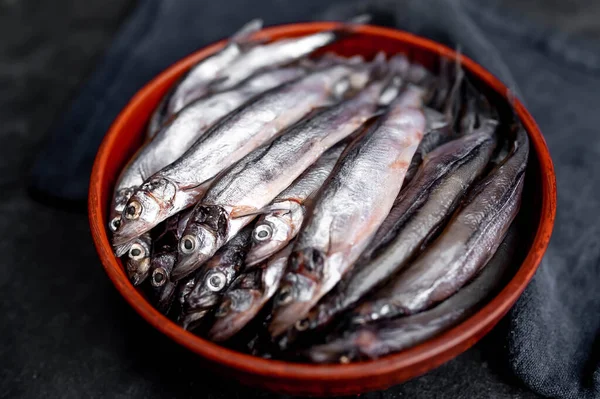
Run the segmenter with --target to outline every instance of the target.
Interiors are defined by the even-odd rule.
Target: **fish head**
[[[185,330],[193,330],[201,326],[202,322],[205,320],[205,316],[209,313],[209,309],[201,309],[186,313],[181,314],[178,320],[179,322]]]
[[[228,214],[226,210],[219,206],[207,206],[197,205],[193,211],[189,218],[178,245],[178,260],[171,274],[171,278],[176,281],[190,274],[205,262],[212,257],[219,248],[226,240],[228,225]]]
[[[175,184],[166,179],[160,178],[153,178],[142,185],[131,197],[127,202],[123,211],[121,221],[117,229],[114,233],[113,242],[113,246],[121,245],[150,230],[168,216],[168,212],[172,207],[176,192]]]
[[[152,258],[151,264],[151,268],[152,272],[150,280],[152,286],[157,288],[163,286],[170,281],[170,273],[175,263],[176,259],[176,251],[167,253],[161,254]]]
[[[137,286],[147,278],[151,268],[151,239],[149,234],[144,234],[131,242],[125,255],[125,267],[128,275],[133,284]]]
[[[357,360],[376,357],[380,353],[386,353],[381,351],[383,343],[379,340],[376,333],[370,329],[363,328],[356,331],[351,331],[332,341],[324,344],[314,346],[304,351],[304,355],[316,363],[340,363],[345,364]]]
[[[236,289],[228,292],[223,299],[219,307],[215,313],[216,320],[208,334],[209,338],[214,341],[219,342],[225,341],[244,327],[260,310],[262,305],[261,294],[258,290],[252,289]]]
[[[185,304],[184,304],[186,313],[208,311],[217,305],[223,293],[226,289],[228,285],[228,279],[226,275],[223,271],[216,269],[209,269],[202,272],[200,276],[197,278],[195,286],[185,299]]]
[[[292,238],[294,230],[293,221],[289,211],[276,211],[260,219],[256,224],[252,232],[252,243],[245,260],[246,266],[253,266],[265,260],[285,247]]]
[[[302,323],[305,317],[318,299],[318,293],[321,282],[323,278],[325,258],[324,254],[320,250],[313,248],[305,248],[305,249],[294,251],[290,256],[288,266],[289,270],[284,277],[281,285],[274,299],[274,305],[273,318],[269,326],[269,332],[273,337],[278,336],[297,323]],[[303,325],[298,325],[299,329],[303,329]]]
[[[162,313],[166,315],[169,311],[172,305],[177,287],[174,283],[169,282],[156,289],[156,306],[158,310]]]
[[[186,299],[189,294],[193,289],[195,285],[196,281],[195,276],[190,276],[182,281],[178,286],[177,298],[179,302],[179,304],[183,307]]]
[[[178,259],[176,264],[173,269],[171,276],[174,282],[188,275],[213,256],[217,249],[217,237],[214,231],[205,225],[193,223],[187,226],[178,244]]]
[[[121,225],[122,215],[128,201],[134,193],[134,187],[121,188],[123,189],[116,190],[112,206],[110,211],[110,215],[109,228],[112,233],[115,233]]]

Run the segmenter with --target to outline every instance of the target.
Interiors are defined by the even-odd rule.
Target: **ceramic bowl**
[[[93,238],[102,263],[109,277],[126,300],[149,324],[202,358],[210,368],[247,384],[283,393],[320,395],[343,394],[354,394],[386,388],[422,374],[457,356],[483,337],[506,313],[516,301],[534,274],[548,245],[555,217],[556,201],[555,177],[552,162],[544,139],[531,115],[517,99],[514,103],[514,108],[529,135],[531,148],[522,207],[518,217],[526,222],[521,224],[523,249],[521,259],[515,260],[514,275],[495,297],[475,314],[453,328],[432,339],[404,351],[375,360],[342,365],[326,365],[304,364],[264,359],[237,352],[208,341],[185,330],[159,313],[129,281],[120,262],[112,253],[107,228],[107,214],[115,182],[122,167],[142,142],[145,126],[153,110],[171,85],[192,65],[219,49],[225,42],[220,42],[203,49],[174,64],[141,89],[121,112],[106,135],[98,152],[92,172],[89,196],[89,217]],[[357,34],[326,48],[346,56],[359,54],[370,58],[383,49],[387,54],[406,53],[412,59],[430,67],[442,57],[455,60],[456,52],[432,41],[402,31],[372,26],[359,27]],[[295,24],[268,28],[257,33],[258,37],[275,40],[309,34],[335,27],[336,23],[319,22]],[[494,76],[467,57],[461,57],[462,65],[471,76],[502,101],[508,100],[507,88]]]

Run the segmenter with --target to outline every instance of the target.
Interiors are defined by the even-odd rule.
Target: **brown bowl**
[[[404,351],[375,360],[344,365],[324,365],[304,364],[264,359],[233,351],[206,340],[185,330],[159,313],[129,281],[119,260],[113,255],[107,231],[107,213],[115,181],[122,167],[142,142],[145,125],[158,102],[175,80],[194,64],[219,49],[225,42],[219,42],[189,56],[173,65],[149,83],[135,95],[115,121],[102,142],[93,167],[89,196],[89,218],[94,242],[106,272],[118,290],[134,309],[153,326],[178,343],[201,356],[213,369],[247,384],[283,393],[323,395],[334,394],[356,394],[386,388],[422,374],[455,357],[470,347],[488,332],[508,311],[523,291],[535,272],[547,247],[554,223],[556,207],[556,190],[554,169],[544,138],[530,114],[517,99],[513,106],[530,136],[531,148],[522,208],[519,217],[524,220],[524,254],[515,266],[515,274],[505,287],[484,307],[462,323],[434,338]],[[371,58],[380,49],[389,54],[408,53],[412,59],[431,67],[440,57],[456,59],[456,52],[437,43],[402,31],[372,26],[358,28],[358,33],[327,48],[345,56],[360,54]],[[257,33],[257,37],[275,40],[309,34],[335,27],[336,23],[318,22],[271,27]],[[507,99],[507,88],[495,77],[467,57],[462,57],[463,68],[477,80],[498,96]]]

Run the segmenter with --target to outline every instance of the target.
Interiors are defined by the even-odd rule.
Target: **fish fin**
[[[393,74],[388,76],[387,81],[384,86],[380,94],[378,102],[378,106],[383,107],[388,106],[393,100],[397,98],[402,89],[404,85],[404,81],[402,77]]]
[[[126,243],[121,245],[115,246],[114,251],[114,252],[117,257],[121,257],[125,255],[130,249],[133,243],[132,241]]]
[[[388,65],[385,52],[379,51],[371,62],[369,66],[370,70],[369,73],[369,80],[373,81],[375,80],[379,80],[386,77],[389,73],[390,69]]]
[[[434,109],[429,107],[424,107],[424,113],[426,118],[427,124],[426,131],[431,131],[440,129],[448,125],[448,121],[445,115]]]
[[[407,57],[403,54],[398,54],[393,56],[389,59],[388,66],[389,64],[390,73],[397,75],[403,78],[405,78],[407,74],[410,69],[411,65]]]
[[[367,13],[363,13],[365,14],[360,14],[355,16],[351,18],[346,21],[347,24],[353,24],[358,25],[367,24],[372,21],[372,16]]]
[[[332,34],[333,32],[337,41],[338,40],[353,34],[356,32],[357,28],[371,21],[371,16],[368,14],[360,14],[342,22],[341,26],[332,30]]]
[[[263,28],[263,23],[262,19],[255,18],[245,24],[237,31],[230,37],[229,41],[238,45],[242,45],[256,42],[250,38],[252,35]]]
[[[457,56],[455,62],[455,71],[454,81],[450,87],[448,94],[444,101],[443,113],[449,121],[453,121],[456,116],[458,103],[460,102],[460,90],[464,80],[465,80],[465,74],[463,69],[461,63],[462,56],[460,48],[456,48]]]

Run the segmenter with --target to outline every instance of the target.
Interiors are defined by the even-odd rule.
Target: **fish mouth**
[[[266,260],[273,255],[283,248],[284,248],[287,243],[279,241],[273,241],[267,244],[259,245],[252,246],[246,256],[245,261],[245,266],[254,266]]]
[[[175,282],[180,280],[186,277],[192,273],[200,267],[202,263],[203,263],[211,257],[199,255],[197,256],[190,255],[183,258],[178,261],[175,265],[171,273],[171,280]]]
[[[125,206],[118,229],[113,232],[113,247],[122,245],[138,237],[152,229],[155,225],[162,221],[161,217],[164,212],[159,201],[150,193],[146,192],[136,192],[129,200]],[[133,209],[129,214],[129,208]]]
[[[122,246],[127,245],[136,238],[148,231],[154,226],[140,219],[133,221],[126,220],[122,219],[121,225],[117,231],[113,235],[113,247],[118,248]]]
[[[218,303],[219,295],[213,292],[209,293],[205,293],[198,297],[194,296],[192,291],[186,298],[184,305],[186,313],[193,313],[203,311],[208,311],[213,309]]]
[[[160,291],[159,297],[157,303],[157,308],[162,314],[167,314],[170,309],[175,298],[176,289],[176,285],[170,282],[158,288]]]
[[[356,357],[350,344],[342,339],[338,339],[338,340],[325,344],[313,346],[302,353],[304,357],[309,359],[314,363],[347,363]]]
[[[200,325],[204,320],[210,309],[200,309],[186,314],[182,317],[181,321],[182,327],[186,330],[193,330],[200,326]]]
[[[259,300],[262,296],[261,293],[255,290],[236,290],[229,293],[235,295],[229,295],[223,301],[216,314],[216,321],[208,333],[208,338],[216,342],[222,342],[227,340],[236,334],[252,320],[261,309],[263,302]],[[220,315],[219,312],[226,312],[226,315]]]
[[[145,258],[141,260],[128,260],[126,266],[127,272],[130,280],[134,286],[138,286],[148,277],[150,270],[150,258]]]
[[[303,321],[306,316],[316,302],[314,293],[316,289],[316,283],[310,279],[304,276],[295,274],[293,284],[288,283],[282,286],[275,298],[275,307],[273,317],[268,327],[268,331],[272,337],[277,337],[296,325],[297,322]]]

